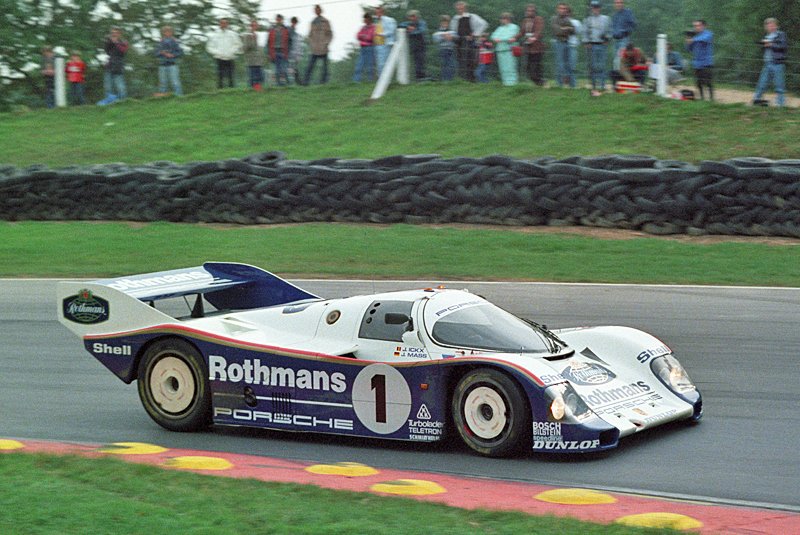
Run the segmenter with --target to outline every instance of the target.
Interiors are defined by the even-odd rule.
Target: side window
[[[375,300],[368,308],[361,322],[359,333],[360,338],[398,342],[402,342],[402,336],[409,324],[386,323],[386,314],[402,314],[410,317],[413,304],[411,301],[389,301]]]

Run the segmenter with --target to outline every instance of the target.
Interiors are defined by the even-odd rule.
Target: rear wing
[[[154,303],[159,300],[192,295],[197,296],[191,317],[203,317],[203,298],[219,310],[243,310],[291,303],[311,299],[320,299],[316,295],[309,293],[271,273],[250,265],[234,263],[206,262],[202,266],[85,282],[61,282],[58,286],[58,309],[59,321],[80,336],[133,330],[174,321],[172,317],[154,308]]]

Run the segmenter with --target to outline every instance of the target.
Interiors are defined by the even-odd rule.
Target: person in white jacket
[[[471,82],[475,81],[475,70],[478,64],[478,47],[479,37],[488,30],[488,23],[481,17],[473,13],[469,13],[467,3],[462,1],[455,2],[456,15],[451,19],[450,30],[456,32],[456,54],[459,73],[461,77]]]
[[[235,32],[229,28],[229,21],[224,18],[219,20],[219,29],[209,36],[206,45],[206,51],[217,61],[218,81],[218,87],[222,89],[224,79],[227,78],[229,87],[234,87],[234,60],[237,55],[241,54],[243,46],[240,36]]]

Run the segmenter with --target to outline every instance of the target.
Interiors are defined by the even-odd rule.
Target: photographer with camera
[[[686,32],[686,44],[687,48],[692,54],[692,65],[695,70],[695,74],[696,84],[700,94],[700,99],[705,99],[704,88],[708,88],[709,99],[713,102],[713,33],[707,29],[707,25],[705,20],[699,19],[693,22],[693,31]]]
[[[763,22],[766,34],[762,40],[758,42],[763,48],[764,65],[761,72],[753,99],[753,105],[768,105],[767,101],[761,98],[772,78],[777,96],[775,102],[777,106],[785,106],[785,66],[787,46],[787,38],[785,32],[779,30],[778,20],[774,18],[768,18]]]

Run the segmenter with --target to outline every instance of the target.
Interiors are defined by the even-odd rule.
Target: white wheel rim
[[[464,401],[464,414],[466,423],[470,431],[482,439],[493,439],[499,436],[505,427],[507,422],[506,413],[507,408],[504,400],[496,390],[488,387],[478,387],[469,392]]]
[[[164,357],[154,365],[150,376],[150,389],[154,401],[163,411],[173,414],[181,413],[189,407],[194,399],[196,387],[192,371],[184,361],[175,357]]]

